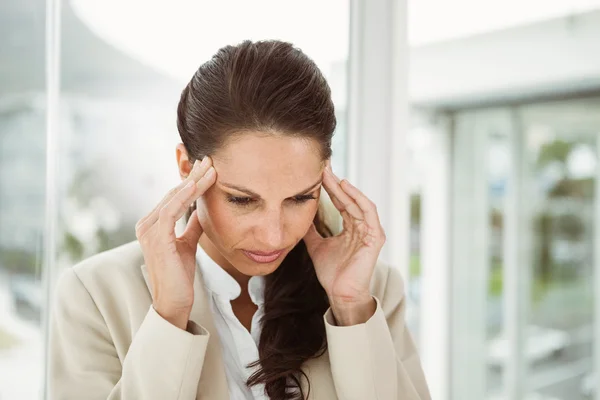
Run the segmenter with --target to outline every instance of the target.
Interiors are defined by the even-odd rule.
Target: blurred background
[[[569,400],[600,399],[595,383],[600,382],[600,234],[600,0],[506,0],[501,2],[421,0],[237,1],[174,0],[166,3],[134,0],[0,0],[0,400],[44,399],[46,325],[54,281],[61,270],[93,254],[135,239],[134,224],[177,182],[175,110],[179,94],[197,67],[224,45],[248,39],[280,39],[293,42],[315,60],[331,84],[339,121],[333,148],[333,169],[357,184],[378,204],[389,238],[382,256],[402,270],[406,281],[408,326],[417,341],[434,400]]]

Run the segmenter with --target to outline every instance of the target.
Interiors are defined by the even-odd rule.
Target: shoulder
[[[74,289],[69,293],[78,293],[72,286],[82,286],[92,297],[95,292],[106,293],[124,289],[132,284],[144,282],[140,266],[144,263],[143,254],[139,242],[134,241],[115,248],[99,253],[84,260],[62,272],[57,285],[57,293],[60,297],[61,292],[68,294],[70,289]]]
[[[72,267],[63,270],[54,289],[52,309],[52,325],[53,335],[59,335],[72,330],[84,329],[113,342],[122,357],[126,353],[128,345],[147,314],[151,303],[151,296],[146,285],[141,268],[143,261],[143,254],[138,242],[132,242],[87,258]]]

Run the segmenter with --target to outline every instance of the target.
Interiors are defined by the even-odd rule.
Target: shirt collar
[[[198,246],[196,258],[206,288],[221,298],[230,301],[239,297],[241,293],[241,288],[237,281],[213,260],[204,250],[199,244]],[[254,304],[259,305],[263,304],[264,300],[264,276],[254,276],[249,279],[248,288],[249,294]]]

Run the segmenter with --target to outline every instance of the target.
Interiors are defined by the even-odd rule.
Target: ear
[[[176,147],[176,158],[180,177],[183,181],[189,175],[193,165],[190,161],[187,151],[183,143],[179,143]]]

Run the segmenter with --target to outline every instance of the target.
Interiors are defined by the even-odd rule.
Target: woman
[[[50,394],[52,399],[158,399],[162,400],[291,399],[421,400],[430,398],[416,350],[404,323],[405,304],[402,280],[396,270],[376,263],[385,238],[374,204],[346,180],[340,181],[330,169],[331,141],[336,122],[329,87],[314,62],[288,43],[273,41],[249,42],[221,49],[210,61],[200,67],[184,90],[178,107],[178,128],[182,142],[175,151],[182,182],[136,225],[137,241],[93,257],[66,271],[60,278],[51,329],[50,358]],[[343,231],[334,237],[319,210],[321,187],[327,191],[343,219]],[[178,238],[174,226],[187,213],[187,227]]]

